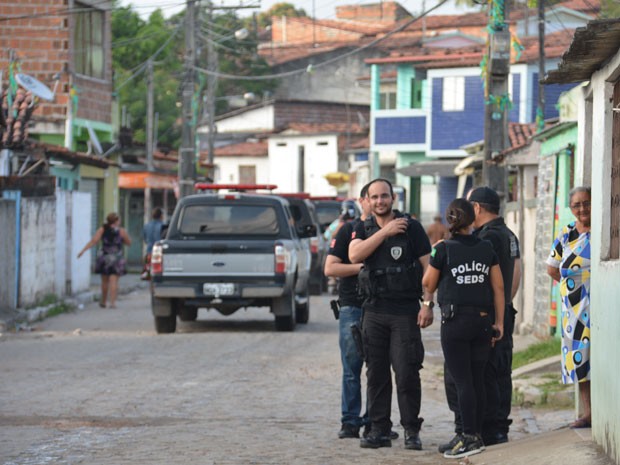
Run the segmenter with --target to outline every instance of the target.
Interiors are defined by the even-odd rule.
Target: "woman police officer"
[[[454,199],[445,212],[452,238],[437,243],[431,253],[430,265],[427,269],[423,279],[423,285],[429,293],[438,290],[438,302],[442,314],[441,341],[447,367],[456,382],[460,412],[463,423],[463,433],[452,449],[445,452],[444,457],[459,458],[481,452],[485,448],[480,436],[482,425],[485,399],[484,372],[490,349],[495,340],[500,340],[503,334],[504,301],[503,280],[498,259],[490,243],[472,236],[470,232],[475,215],[473,207],[466,199]]]

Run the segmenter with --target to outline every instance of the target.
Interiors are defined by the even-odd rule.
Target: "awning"
[[[144,189],[148,187],[156,189],[175,189],[178,183],[178,178],[174,175],[161,174],[152,172],[121,172],[119,175],[119,188],[124,189]]]
[[[457,165],[454,170],[454,174],[459,176],[466,175],[470,175],[474,172],[477,167],[481,167],[483,162],[484,158],[483,154],[474,154],[476,155],[471,155],[461,160]]]
[[[397,173],[411,177],[419,177],[424,175],[446,177],[455,177],[454,169],[459,163],[460,159],[455,160],[440,160],[426,161],[415,163],[409,165],[395,170]]]

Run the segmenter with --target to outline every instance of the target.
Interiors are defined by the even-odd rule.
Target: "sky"
[[[369,0],[365,1],[355,0],[291,0],[287,3],[292,3],[298,8],[303,8],[309,16],[314,16],[321,19],[335,19],[335,7],[343,5],[378,3],[380,0]],[[121,5],[126,6],[131,4],[134,10],[145,18],[155,9],[160,7],[166,17],[181,11],[184,7],[186,2],[182,0],[121,0]],[[214,5],[232,6],[237,5],[256,5],[260,8],[239,10],[241,17],[255,12],[267,11],[275,3],[279,3],[285,0],[212,0]],[[436,5],[441,0],[398,0],[404,8],[413,13],[423,11],[423,3],[427,10]],[[449,0],[447,4],[435,10],[432,14],[456,14],[471,11],[463,7],[457,7],[454,0]]]

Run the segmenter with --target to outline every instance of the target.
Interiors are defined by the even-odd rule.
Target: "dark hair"
[[[365,186],[367,188],[366,193],[367,196],[368,192],[368,191],[371,185],[377,182],[382,182],[386,183],[389,187],[390,193],[390,195],[394,196],[393,187],[390,181],[386,179],[382,178],[377,178],[372,180]]]
[[[106,221],[103,225],[104,228],[108,228],[112,226],[115,222],[119,220],[119,217],[117,213],[113,212],[112,212],[107,215],[106,220]]]
[[[499,207],[495,205],[489,204],[487,203],[477,202],[475,202],[479,204],[481,208],[490,213],[495,214],[499,214]]]
[[[364,185],[360,191],[360,198],[363,198],[367,196],[368,191],[369,183],[368,183]]]
[[[469,226],[474,222],[475,214],[472,204],[468,200],[461,198],[457,198],[449,204],[446,210],[446,218],[451,236],[453,236],[462,229]]]
[[[152,218],[157,220],[162,218],[163,213],[161,208],[158,207],[154,209],[152,213]]]

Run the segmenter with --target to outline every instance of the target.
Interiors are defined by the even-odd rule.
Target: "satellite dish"
[[[18,84],[34,95],[42,99],[50,101],[54,100],[54,93],[44,84],[39,81],[33,77],[22,73],[18,73],[15,77]]]

